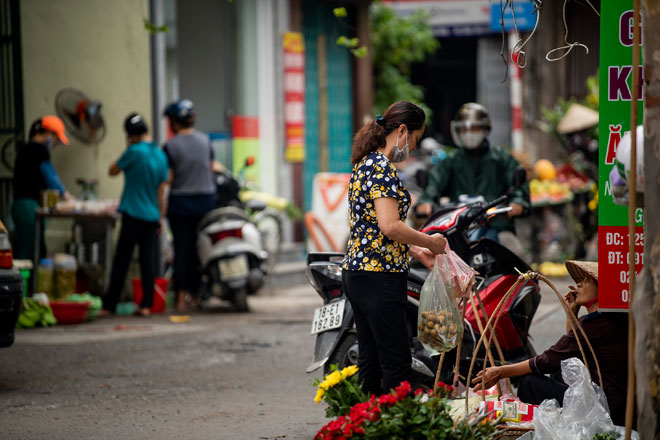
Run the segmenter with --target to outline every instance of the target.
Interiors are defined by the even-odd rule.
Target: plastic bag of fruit
[[[463,334],[463,325],[456,299],[457,288],[454,275],[451,271],[448,258],[445,254],[439,254],[436,259],[433,269],[422,287],[418,312],[418,338],[428,352],[432,355],[449,351],[455,347]]]

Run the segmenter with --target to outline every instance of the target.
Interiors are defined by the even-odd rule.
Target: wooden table
[[[33,292],[37,292],[38,284],[38,266],[40,259],[40,245],[41,219],[69,219],[76,222],[87,223],[101,223],[105,224],[105,258],[104,285],[107,290],[110,277],[112,261],[112,251],[114,226],[118,218],[118,214],[105,213],[95,214],[83,212],[60,212],[48,209],[39,208],[37,212],[35,248],[33,263],[34,267],[32,279],[33,281]]]

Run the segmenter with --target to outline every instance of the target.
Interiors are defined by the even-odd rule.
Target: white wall
[[[21,28],[26,132],[33,120],[45,114],[55,114],[54,101],[58,91],[68,86],[79,89],[91,97],[102,101],[107,133],[104,139],[96,145],[84,144],[70,136],[72,144],[55,149],[52,160],[66,187],[76,195],[78,191],[75,178],[99,178],[99,197],[119,198],[123,183],[122,177],[112,179],[107,176],[108,165],[117,158],[125,148],[125,139],[122,126],[125,116],[134,110],[142,113],[147,120],[151,120],[151,100],[149,41],[150,35],[143,25],[143,17],[149,17],[148,0],[30,0],[21,2]]]

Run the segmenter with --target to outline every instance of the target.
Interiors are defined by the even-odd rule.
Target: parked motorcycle
[[[515,186],[504,195],[489,203],[477,202],[446,205],[432,214],[426,221],[420,230],[426,234],[441,233],[446,237],[452,250],[477,271],[477,293],[489,317],[501,299],[518,278],[519,273],[531,270],[525,262],[502,245],[486,238],[471,242],[468,237],[471,232],[487,225],[490,219],[510,211],[508,207],[496,208],[508,200],[512,191],[526,181],[523,169],[516,173]],[[328,373],[332,364],[341,368],[358,362],[359,350],[352,309],[342,290],[341,273],[342,253],[309,253],[307,260],[307,273],[309,281],[324,301],[324,305],[315,311],[311,332],[316,338],[313,361],[305,371],[312,372],[321,367]],[[520,285],[506,306],[496,329],[496,336],[507,362],[515,362],[535,356],[535,352],[530,340],[529,328],[540,301],[539,283],[531,279]],[[417,318],[421,288],[429,273],[427,269],[419,263],[413,263],[408,275],[407,288],[407,317],[412,357],[412,381],[432,387],[439,358],[431,358],[417,338]],[[464,323],[465,329],[461,346],[459,369],[460,375],[465,377],[477,342],[480,336],[478,318],[468,306]],[[439,379],[451,382],[457,353],[455,349],[446,354]],[[476,368],[483,366],[486,352],[481,348],[477,355]],[[483,327],[487,322],[480,313]]]
[[[232,302],[238,312],[248,312],[247,295],[256,293],[263,285],[267,271],[268,252],[264,248],[262,234],[249,214],[263,211],[266,207],[264,203],[256,200],[243,204],[239,197],[240,185],[228,170],[215,173],[219,207],[205,215],[198,226],[197,250],[202,269],[202,277],[201,300],[206,300],[211,296]]]

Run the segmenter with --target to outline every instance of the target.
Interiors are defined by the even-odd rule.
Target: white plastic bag
[[[446,251],[446,256],[448,263],[449,269],[453,277],[453,280],[456,286],[456,298],[467,298],[475,282],[475,271],[453,251],[447,248]]]
[[[609,433],[618,434],[624,432],[621,427],[615,427],[611,419],[605,395],[598,385],[592,383],[589,373],[583,363],[577,357],[561,361],[562,376],[565,383],[569,386],[564,395],[563,409],[559,407],[558,402],[554,399],[542,401],[534,417],[533,424],[535,431],[533,440],[578,440],[591,439],[598,433]],[[633,433],[632,439],[639,439],[637,433]]]
[[[428,352],[432,355],[449,351],[455,347],[458,341],[463,335],[463,324],[456,300],[456,286],[453,275],[449,268],[447,256],[441,253],[436,259],[433,269],[422,287],[418,312],[418,338]]]

